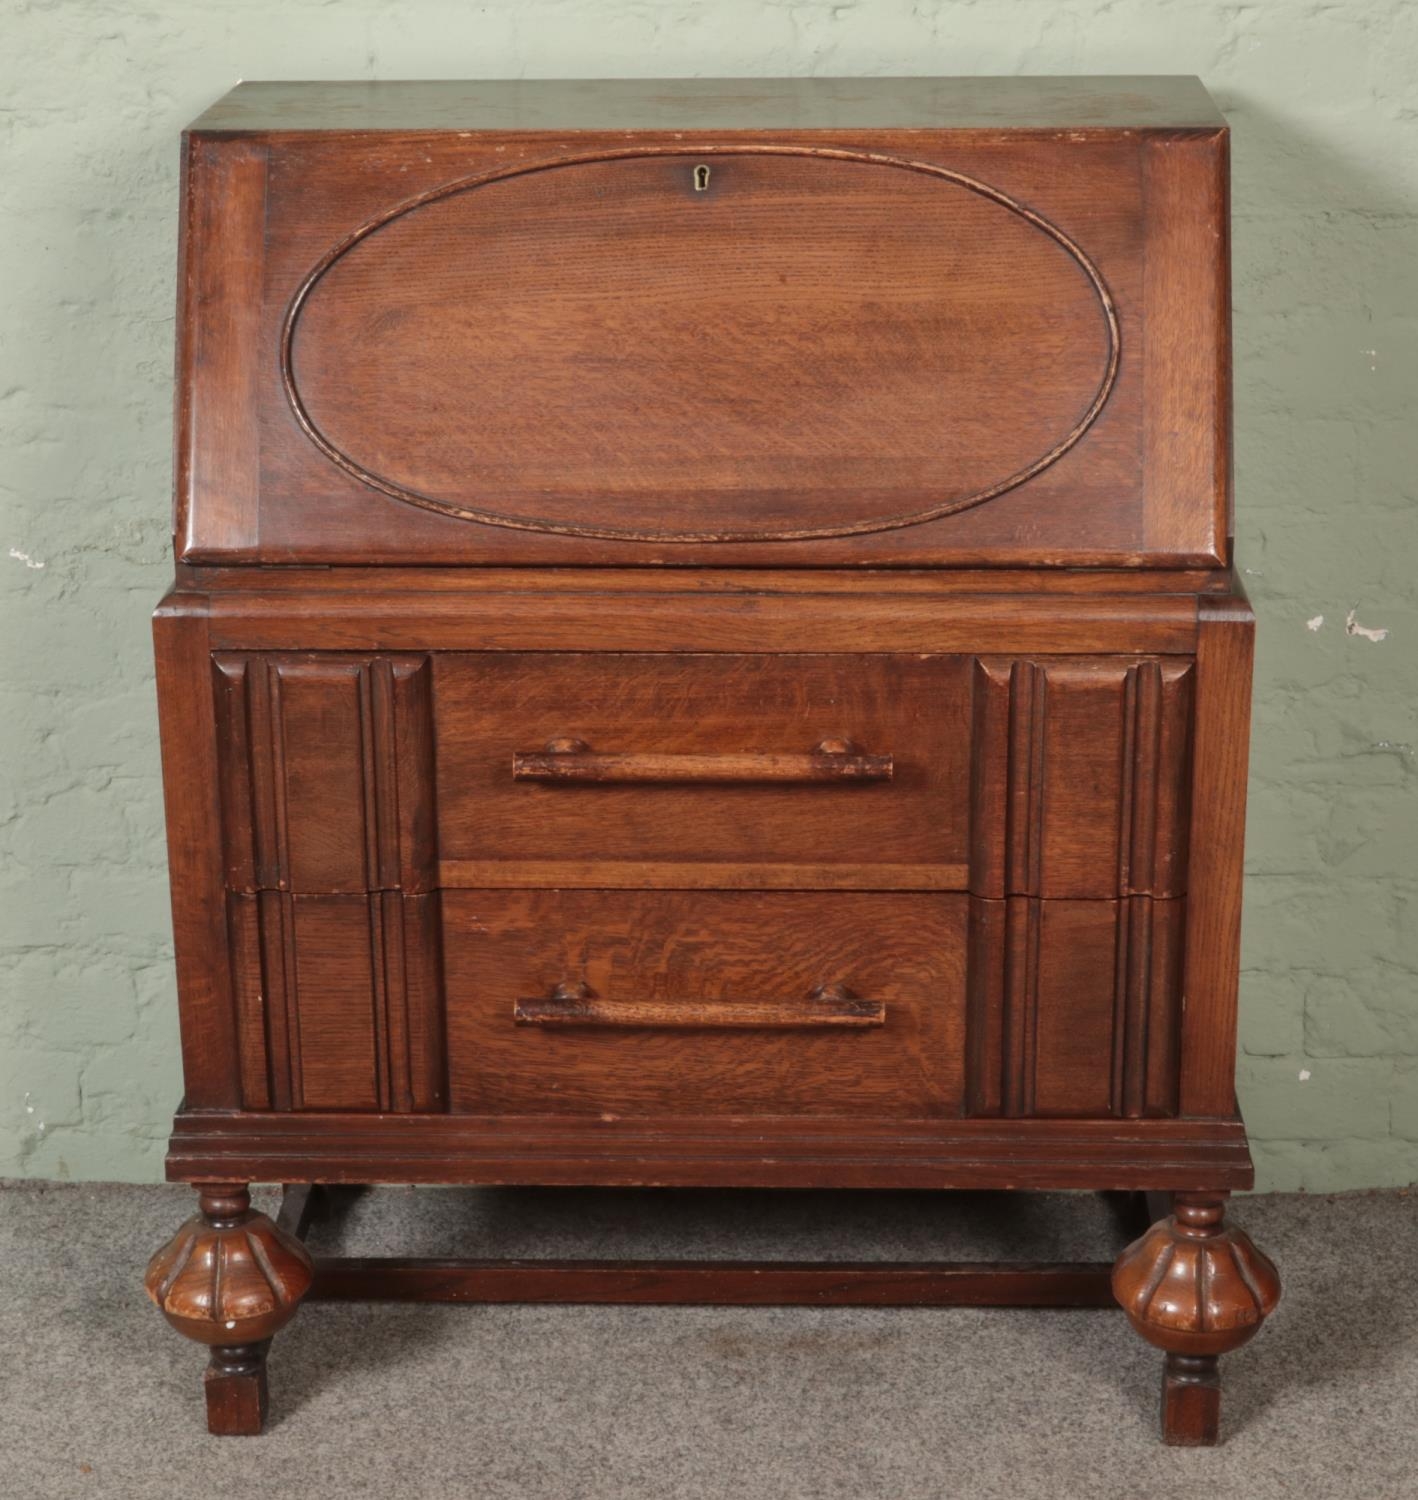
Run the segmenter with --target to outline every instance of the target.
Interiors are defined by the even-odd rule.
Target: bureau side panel
[[[1146,545],[1158,554],[1197,544],[1198,533],[1206,534],[1208,549],[1221,561],[1228,559],[1231,527],[1231,441],[1232,419],[1229,196],[1229,134],[1225,130],[1208,136],[1160,134],[1148,139],[1143,151],[1143,176],[1147,213],[1144,292],[1149,317],[1143,356],[1147,397],[1144,422]]]
[[[1191,824],[1191,895],[1186,933],[1185,1014],[1183,1030],[1181,1108],[1187,1114],[1224,1117],[1234,1111],[1245,821],[1255,620],[1243,594],[1229,598],[1203,601],[1196,671],[1197,693]]]
[[[266,263],[268,149],[256,140],[211,141],[192,137],[184,139],[182,224],[178,321],[174,534],[180,557],[200,549],[239,556],[258,546],[262,433],[259,412],[262,366],[261,323]]]
[[[197,596],[171,596],[160,605],[154,617],[154,640],[174,941],[187,1104],[200,1108],[240,1107],[242,1100],[238,1039],[231,975],[223,875],[223,852],[218,753],[205,600]]]

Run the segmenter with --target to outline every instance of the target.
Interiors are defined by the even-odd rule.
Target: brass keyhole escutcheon
[[[709,165],[699,164],[693,168],[693,182],[695,191],[702,192],[708,189],[710,174]]]

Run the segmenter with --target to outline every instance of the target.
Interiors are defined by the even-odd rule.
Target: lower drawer
[[[960,1114],[963,1106],[968,898],[962,895],[660,891],[457,891],[443,894],[444,948],[450,1108],[473,1113],[732,1114],[905,1117]]]
[[[1134,897],[1126,901],[987,900],[950,893],[474,890],[426,896],[233,894],[227,906],[243,1104],[250,1109],[497,1114],[833,1116],[893,1120],[939,1116],[1145,1118],[1177,1112],[1186,902]]]

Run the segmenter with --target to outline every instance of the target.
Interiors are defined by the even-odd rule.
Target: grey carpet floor
[[[1233,1216],[1282,1267],[1286,1300],[1257,1341],[1223,1362],[1225,1443],[1215,1450],[1166,1450],[1156,1440],[1158,1361],[1116,1313],[1087,1311],[476,1307],[309,1305],[275,1343],[271,1364],[273,1419],[260,1439],[211,1439],[204,1433],[199,1350],[168,1330],[140,1290],[143,1263],[192,1207],[187,1188],[11,1185],[0,1191],[0,1500],[237,1495],[297,1500],[515,1500],[976,1500],[1121,1500],[1157,1496],[1396,1500],[1418,1496],[1418,1193],[1239,1199]],[[350,1253],[845,1258],[1104,1258],[1113,1232],[1103,1205],[1088,1196],[758,1194],[389,1190],[359,1198],[339,1234]]]

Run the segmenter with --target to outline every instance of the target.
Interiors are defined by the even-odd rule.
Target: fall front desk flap
[[[177,522],[179,554],[188,562],[512,564],[1209,566],[1228,562],[1229,437],[1226,129],[1196,83],[1160,80],[1058,80],[1014,114],[1002,81],[920,80],[575,84],[245,85],[191,128],[185,142]]]

